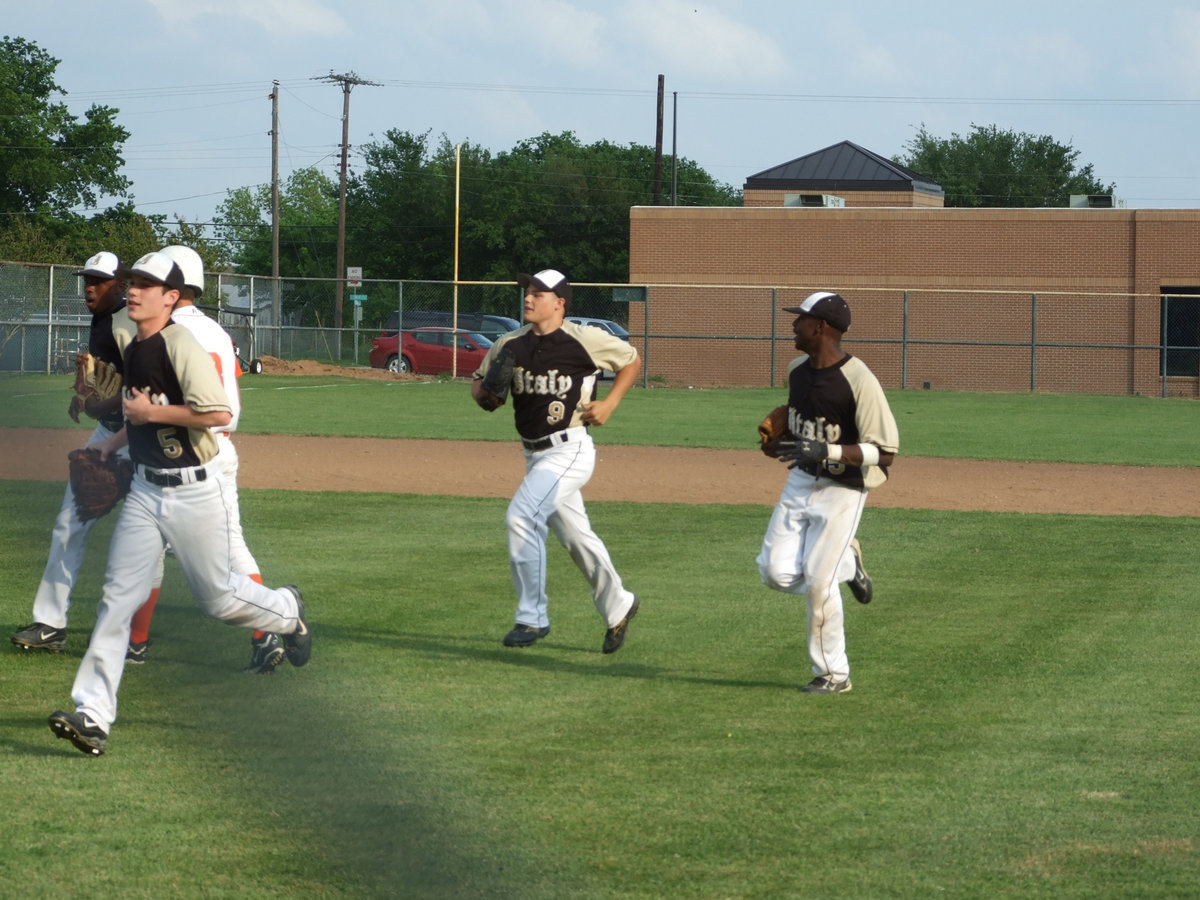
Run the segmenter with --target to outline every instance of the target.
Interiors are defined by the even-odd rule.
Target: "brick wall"
[[[1159,289],[1171,285],[1200,285],[1200,210],[856,208],[776,208],[637,208],[631,211],[630,283],[652,285],[648,324],[641,309],[631,309],[631,331],[665,336],[652,341],[649,374],[698,385],[763,385],[796,354],[789,339],[792,316],[777,312],[815,289],[836,289],[849,300],[855,321],[847,337],[850,350],[866,359],[887,387],[930,387],[936,389],[1158,394],[1161,389],[1157,344],[1161,339]],[[1170,392],[1196,395],[1196,379],[1174,379]],[[1030,347],[1034,333],[1038,344],[1110,344],[1119,348]]]

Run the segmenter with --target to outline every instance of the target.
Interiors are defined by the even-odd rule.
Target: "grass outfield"
[[[96,896],[731,897],[1175,897],[1191,895],[1200,879],[1195,754],[1197,629],[1191,628],[1200,520],[1004,515],[869,510],[862,530],[878,592],[870,607],[848,602],[848,636],[856,689],[843,696],[806,696],[796,689],[809,678],[801,606],[758,585],[753,563],[767,511],[754,507],[591,504],[592,518],[644,605],[620,654],[599,654],[603,631],[582,579],[561,551],[551,555],[553,633],[532,650],[502,648],[514,604],[506,567],[501,500],[246,492],[243,509],[251,543],[269,580],[303,584],[316,637],[312,664],[267,678],[239,674],[249,646],[245,633],[202,616],[172,565],[146,666],[128,668],[107,755],[91,760],[50,734],[44,717],[64,704],[96,609],[105,533],[94,536],[66,655],[0,653],[4,706],[5,883],[33,896],[63,892],[85,875]],[[3,621],[11,626],[26,618],[60,492],[56,484],[1,483],[4,538]]]
[[[1200,518],[1057,516],[868,509],[861,531],[877,595],[869,607],[847,601],[847,632],[855,689],[844,696],[806,696],[796,689],[809,679],[802,604],[759,585],[753,562],[770,511],[765,507],[589,503],[590,516],[643,607],[620,654],[601,655],[602,628],[582,578],[559,547],[549,555],[553,634],[527,651],[501,647],[515,604],[507,570],[502,500],[388,495],[244,491],[246,535],[269,582],[303,585],[315,635],[313,662],[268,678],[242,676],[248,635],[203,616],[171,563],[146,666],[128,667],[107,755],[91,760],[51,734],[44,717],[70,702],[70,686],[93,621],[112,516],[97,525],[78,591],[65,655],[1,653],[4,834],[0,876],[11,895],[179,896],[634,897],[1193,897],[1200,877],[1194,661],[1200,656],[1200,631],[1191,625],[1200,567]],[[1193,404],[1135,398],[971,397],[922,393],[891,395],[908,448],[969,445],[1008,420],[997,446],[1039,450],[1078,428],[1117,462],[1146,463],[1133,426],[1195,434]],[[368,427],[370,406],[393,434],[442,437],[463,425],[511,441],[511,417],[457,413],[462,384],[374,387],[271,377],[246,394],[247,420],[276,431]],[[26,623],[62,485],[0,481],[0,628]],[[632,394],[617,413],[646,431],[683,433],[702,446],[735,446],[782,392],[650,392]],[[22,424],[67,395],[59,382],[0,378],[0,427]],[[601,439],[626,443],[614,420]],[[1097,415],[1112,436],[1093,441]]]

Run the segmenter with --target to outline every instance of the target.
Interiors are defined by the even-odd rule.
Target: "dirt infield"
[[[1125,515],[1193,516],[1200,514],[1200,469],[952,460],[900,456],[888,484],[872,493],[870,504],[875,507]],[[241,458],[240,486],[248,489],[319,490],[510,497],[523,475],[523,456],[516,443],[279,436],[240,434],[235,438]],[[600,445],[596,473],[584,493],[588,500],[630,500],[646,502],[775,504],[783,482],[784,467],[755,450],[717,450]],[[0,479],[66,481],[66,453],[87,438],[83,430],[0,428]]]

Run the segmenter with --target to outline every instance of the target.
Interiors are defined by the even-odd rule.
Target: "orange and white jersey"
[[[241,407],[237,378],[241,374],[232,337],[214,320],[194,305],[177,306],[172,315],[172,320],[189,330],[213,360],[224,387],[232,414],[232,419],[228,425],[212,430],[217,433],[231,433],[237,430]]]

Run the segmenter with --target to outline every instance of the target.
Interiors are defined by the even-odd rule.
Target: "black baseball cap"
[[[802,315],[808,315],[825,321],[843,333],[849,330],[851,322],[851,315],[849,307],[845,300],[838,294],[826,291],[819,291],[810,295],[797,307],[787,307],[782,311]]]
[[[525,290],[532,284],[538,291],[549,291],[569,302],[572,296],[572,290],[570,282],[564,274],[556,270],[550,269],[544,269],[532,275],[522,273],[516,276],[517,283]]]

